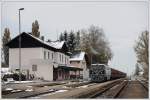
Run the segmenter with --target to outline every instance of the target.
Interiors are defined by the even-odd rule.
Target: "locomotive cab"
[[[119,71],[113,68],[111,68],[108,66],[104,64],[92,64],[90,70],[90,78],[92,82],[102,82],[115,79],[126,77],[126,73]]]
[[[106,80],[106,77],[105,72],[106,74],[105,70],[106,68],[104,64],[92,64],[91,68],[90,69],[90,77],[92,82],[102,82]]]

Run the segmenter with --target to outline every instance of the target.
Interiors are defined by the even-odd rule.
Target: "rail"
[[[148,92],[148,82],[138,79],[135,79],[145,88]]]
[[[41,98],[86,98],[84,97],[89,98],[91,98],[95,96],[100,93],[102,93],[106,91],[110,88],[119,83],[126,78],[121,78],[123,79],[119,79],[115,80],[102,83],[98,84],[85,88],[76,88],[69,91],[64,92],[62,93],[58,93],[51,95],[44,96]]]

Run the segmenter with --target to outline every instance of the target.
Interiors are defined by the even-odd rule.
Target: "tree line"
[[[107,64],[109,60],[111,60],[113,56],[113,54],[110,47],[109,43],[102,28],[101,28],[97,26],[92,25],[87,28],[83,29],[81,29],[76,32],[72,30],[70,32],[66,30],[59,35],[59,40],[57,41],[65,41],[67,46],[68,46],[69,52],[73,53],[74,52],[79,51],[83,51],[87,53],[89,63],[103,63]],[[5,28],[4,30],[4,34],[2,38],[2,43],[3,43],[2,47],[4,63],[1,64],[7,66],[9,65],[9,51],[8,47],[5,46],[6,43],[11,40],[10,33],[11,35],[9,28]],[[32,32],[30,34],[36,37],[41,39],[45,37],[43,36],[41,36],[39,29],[39,24],[37,20],[35,20],[32,24]],[[51,41],[49,38],[48,41]]]
[[[66,41],[66,43],[69,49],[69,52],[74,53],[72,52],[81,51],[87,52],[86,53],[88,57],[88,60],[90,64],[93,63],[101,63],[108,64],[108,61],[112,59],[113,55],[113,54],[110,47],[109,43],[102,28],[101,28],[97,26],[92,25],[86,29],[81,29],[76,32],[72,31],[68,32],[66,30],[62,33],[61,33],[59,37],[59,41]]]

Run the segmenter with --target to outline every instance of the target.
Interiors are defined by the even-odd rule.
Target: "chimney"
[[[41,36],[41,40],[44,41],[44,36]]]

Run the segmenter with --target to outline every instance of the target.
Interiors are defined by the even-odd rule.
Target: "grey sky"
[[[133,70],[136,62],[135,52],[134,54],[133,48],[135,41],[140,33],[145,30],[148,30],[148,3],[146,2],[3,2],[2,5],[2,33],[5,27],[9,27],[11,32],[12,37],[16,36],[18,33],[18,8],[23,7],[25,8],[25,10],[21,12],[21,18],[22,31],[29,32],[31,31],[31,26],[33,21],[37,19],[40,25],[40,31],[42,36],[43,34],[46,38],[50,38],[52,40],[56,40],[57,38],[57,34],[66,30],[70,31],[71,29],[75,31],[79,30],[77,29],[88,28],[91,24],[96,25],[103,28],[106,35],[110,43],[114,56],[112,60],[109,63],[111,66],[122,71],[128,72],[130,75]]]

